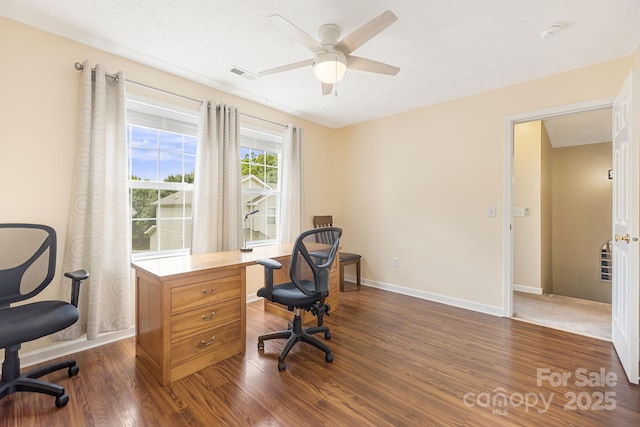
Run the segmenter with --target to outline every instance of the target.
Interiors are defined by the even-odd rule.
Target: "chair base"
[[[37,379],[43,376],[62,369],[68,369],[68,376],[72,377],[78,374],[79,368],[75,360],[67,360],[34,369],[21,375],[19,373],[20,369],[17,355],[17,351],[10,351],[6,349],[5,360],[2,371],[2,378],[0,381],[0,399],[17,392],[35,392],[50,395],[55,397],[55,405],[59,408],[64,406],[68,403],[69,397],[65,392],[64,387]]]
[[[289,325],[289,329],[264,335],[258,337],[258,350],[264,350],[264,341],[275,339],[287,339],[285,344],[278,357],[278,368],[280,372],[286,369],[285,358],[294,345],[300,341],[305,342],[325,352],[325,360],[330,364],[333,360],[333,356],[329,347],[312,335],[323,332],[326,339],[330,339],[331,335],[328,327],[324,326],[319,326],[303,329],[299,308],[297,309],[293,320]]]

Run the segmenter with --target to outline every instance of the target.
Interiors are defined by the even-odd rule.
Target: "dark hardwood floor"
[[[257,335],[286,327],[285,321],[262,311],[262,301],[249,304],[247,312],[247,352],[236,356],[162,388],[135,359],[134,339],[128,339],[76,354],[81,373],[69,379],[65,372],[53,373],[47,378],[64,386],[71,399],[66,407],[57,410],[52,397],[21,392],[0,400],[0,426],[366,426],[640,426],[640,387],[628,383],[610,343],[518,321],[490,316],[366,287],[359,291],[350,286],[341,296],[341,309],[324,322],[331,327],[334,363],[327,364],[321,351],[301,343],[287,356],[287,371],[278,372],[277,357],[282,341],[267,341],[264,353],[257,350]]]

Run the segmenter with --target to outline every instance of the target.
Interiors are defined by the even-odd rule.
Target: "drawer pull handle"
[[[217,313],[213,312],[209,315],[202,315],[202,320],[207,321],[212,320],[215,316],[215,314]]]
[[[205,346],[203,347],[209,346],[213,344],[215,339],[215,336],[212,336],[210,341],[201,340],[200,345]]]
[[[215,286],[214,288],[213,286],[210,290],[202,289],[202,293],[205,295],[209,295],[214,293],[216,290]]]

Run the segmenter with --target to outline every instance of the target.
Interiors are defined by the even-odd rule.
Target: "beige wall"
[[[611,168],[611,143],[594,144],[552,149],[543,121],[538,121],[516,124],[514,131],[514,182],[513,207],[529,207],[531,212],[529,216],[514,216],[513,221],[513,271],[515,285],[530,288],[531,292],[551,293],[603,302],[611,302],[611,284],[599,281],[599,247],[611,237],[611,181],[607,179],[607,170]]]
[[[343,244],[345,250],[363,254],[363,277],[371,283],[381,286],[396,285],[410,293],[429,296],[442,296],[449,301],[463,300],[487,309],[503,307],[504,244],[503,226],[505,169],[503,160],[506,116],[596,99],[615,96],[633,65],[633,56],[550,76],[340,129],[337,138],[340,148],[336,169],[341,187],[336,205],[335,221],[345,229]],[[497,206],[497,218],[487,217],[487,206]],[[400,268],[392,268],[392,257],[399,257]]]
[[[563,295],[603,302],[611,303],[611,283],[600,281],[599,272],[600,247],[611,238],[612,216],[612,181],[607,178],[607,171],[612,168],[612,147],[610,142],[554,149],[553,160],[553,293]]]
[[[292,122],[305,128],[306,226],[310,228],[312,215],[332,213],[336,224],[344,228],[343,249],[363,254],[363,278],[372,285],[391,286],[427,297],[443,297],[449,302],[461,301],[464,305],[499,313],[503,302],[503,254],[504,122],[508,115],[615,95],[634,62],[631,56],[423,108],[337,130],[332,130],[151,68],[29,27],[0,18],[0,179],[5,183],[0,221],[28,221],[49,223],[59,231],[59,249],[64,243],[77,112],[76,105],[79,74],[72,67],[77,60],[104,64],[110,72],[123,70],[130,79],[195,98],[206,97],[238,106],[243,112],[283,123]],[[487,207],[497,205],[497,217],[487,217]],[[392,268],[392,257],[399,257],[400,268]],[[326,175],[326,165],[333,165],[334,175]],[[57,295],[55,285],[47,294]]]
[[[78,92],[80,73],[74,69],[74,62],[87,60],[105,65],[109,72],[124,71],[127,78],[197,99],[207,98],[237,106],[241,112],[281,123],[293,123],[303,127],[305,139],[306,209],[309,214],[305,226],[311,229],[313,212],[331,212],[336,209],[334,191],[336,186],[325,170],[335,156],[334,131],[324,127],[137,63],[63,38],[40,31],[0,17],[0,182],[4,183],[2,188],[3,198],[0,222],[33,222],[49,224],[57,230],[59,254],[64,247],[75,137]],[[62,280],[60,255],[54,286],[50,286],[42,295],[42,299],[57,297],[59,290],[58,282]],[[175,98],[169,98],[147,90],[143,95],[163,101],[180,102]],[[259,282],[249,284],[247,292],[254,295]],[[42,346],[42,340],[26,345],[25,349]],[[185,107],[198,109],[198,104],[185,102]],[[141,92],[136,87],[127,87],[133,92]],[[256,280],[260,279],[260,274],[253,274]]]
[[[513,283],[518,286],[528,288],[534,293],[550,293],[552,289],[551,229],[552,225],[552,192],[551,147],[548,135],[541,120],[517,124],[514,128],[514,156],[513,207],[529,209],[529,215],[513,217]]]
[[[541,264],[541,283],[544,294],[553,292],[553,256],[552,237],[553,215],[553,187],[554,177],[552,164],[553,149],[546,129],[543,122],[541,128],[541,174],[540,229],[541,234],[540,238],[541,252],[540,258]]]
[[[640,82],[640,46],[637,46],[635,52],[634,57],[635,65],[633,71],[632,77],[634,82],[636,83]],[[635,117],[632,118],[632,128],[636,130],[636,136],[640,130],[640,114],[635,114]],[[634,84],[633,89],[632,98],[635,100],[640,100],[640,84]],[[640,301],[638,301],[638,309],[640,312]],[[640,259],[637,259],[634,261],[640,263]],[[638,101],[635,101],[637,107]],[[640,286],[640,284],[636,284],[636,286]],[[637,219],[640,221],[640,218]]]
[[[532,292],[541,292],[542,286],[541,256],[542,252],[541,241],[542,147],[542,140],[541,135],[543,126],[541,120],[518,124],[514,128],[514,173],[512,206],[520,208],[528,208],[531,214],[524,216],[514,216],[513,221],[513,283],[518,286],[532,288]]]

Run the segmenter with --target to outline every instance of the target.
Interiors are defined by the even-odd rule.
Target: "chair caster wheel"
[[[333,355],[331,353],[327,353],[325,357],[326,362],[328,363],[332,363],[333,361]]]
[[[61,394],[63,395],[56,397],[55,404],[57,408],[60,408],[64,406],[68,403],[69,399],[69,396],[65,394]]]
[[[68,372],[68,376],[71,377],[72,377],[78,374],[79,370],[79,366],[77,365],[73,365],[75,366],[69,367]]]
[[[280,371],[284,371],[286,369],[286,365],[284,361],[279,361],[278,364],[278,370]]]
[[[262,341],[258,341],[258,349],[260,350],[264,350],[264,342]]]
[[[328,340],[331,339],[332,336],[330,332],[328,331],[326,331],[324,336],[326,337],[324,338]]]

